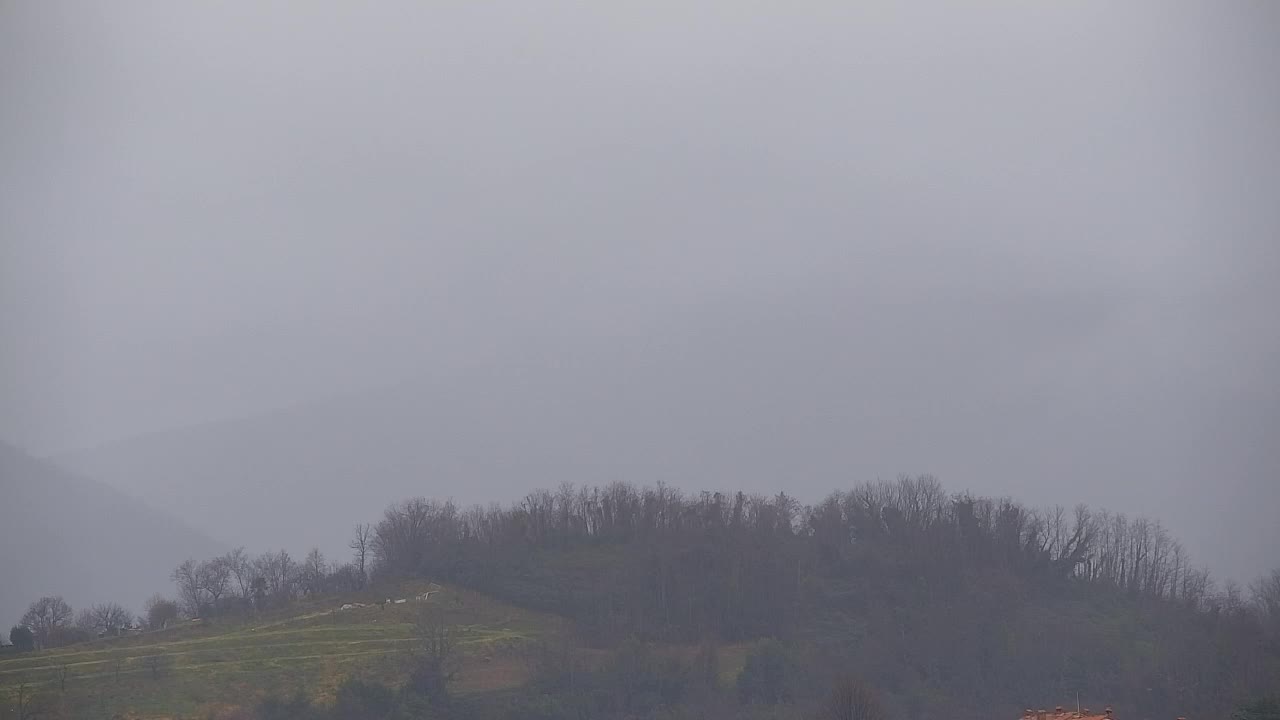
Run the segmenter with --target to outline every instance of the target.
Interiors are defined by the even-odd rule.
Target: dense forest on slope
[[[1096,704],[1111,703],[1137,717],[1223,717],[1240,702],[1280,687],[1280,587],[1259,581],[1252,601],[1232,582],[1218,588],[1205,570],[1192,567],[1179,543],[1158,523],[1086,508],[1031,510],[1011,500],[948,494],[931,476],[857,486],[810,508],[781,493],[772,497],[704,493],[689,497],[670,487],[642,489],[626,485],[536,492],[512,507],[460,509],[448,503],[409,499],[388,509],[373,538],[377,573],[387,576],[419,576],[467,585],[514,603],[556,612],[576,620],[584,642],[612,648],[622,641],[727,643],[773,637],[804,670],[795,674],[794,696],[814,696],[844,673],[856,673],[881,690],[902,717],[1009,712],[1079,695]]]

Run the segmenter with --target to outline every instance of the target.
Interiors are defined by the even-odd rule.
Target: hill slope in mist
[[[138,613],[144,600],[153,593],[170,591],[169,571],[187,557],[204,557],[221,549],[219,544],[176,520],[115,489],[34,458],[9,445],[0,442],[0,490],[6,510],[0,529],[0,620],[5,629],[17,622],[29,603],[43,595],[62,595],[76,610],[97,602],[115,601]]]
[[[468,503],[515,500],[530,488],[612,481],[771,492],[781,487],[809,502],[858,481],[910,471],[938,471],[951,486],[994,495],[1016,494],[1035,504],[1089,502],[1121,511],[1159,516],[1181,531],[1194,555],[1224,574],[1250,579],[1273,561],[1263,546],[1275,533],[1238,512],[1231,523],[1207,522],[1198,505],[1268,492],[1236,458],[1246,437],[1203,448],[1200,416],[1179,411],[1188,393],[1158,383],[1120,385],[1103,394],[1078,391],[1095,378],[1062,373],[1073,349],[1045,335],[1013,358],[1004,352],[1015,337],[992,307],[922,307],[909,329],[879,316],[873,308],[842,307],[821,292],[748,308],[734,307],[664,327],[569,344],[547,336],[484,363],[387,388],[244,418],[155,433],[58,458],[60,462],[144,499],[215,537],[259,551],[282,546],[297,554],[316,544],[330,556],[344,555],[351,525],[377,519],[392,500],[421,495]],[[1028,300],[1018,312],[1035,314],[1038,306]],[[1155,483],[1179,492],[1152,493]]]
[[[911,468],[958,467],[946,455],[964,453],[963,439],[936,434],[936,423],[911,434],[899,431],[902,420],[933,413],[924,372],[924,339],[898,336],[897,345],[912,355],[867,353],[845,324],[851,314],[779,305],[766,318],[739,312],[636,335],[559,346],[547,339],[531,339],[529,346],[458,372],[246,418],[163,432],[61,457],[59,461],[147,500],[213,535],[260,550],[281,546],[300,553],[314,542],[328,553],[344,552],[351,524],[377,519],[389,502],[419,494],[467,503],[514,500],[532,488],[620,480],[643,484],[662,482],[689,487],[730,487],[767,492],[790,482],[792,491],[816,498],[859,477]],[[998,403],[1007,395],[998,388],[1003,368],[953,358],[954,372]],[[863,337],[888,341],[895,331],[863,329]],[[810,314],[808,321],[782,333],[792,314]]]

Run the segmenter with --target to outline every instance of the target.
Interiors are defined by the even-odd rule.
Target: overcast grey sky
[[[866,463],[846,473],[935,472],[952,488],[1015,494],[1033,503],[1085,501],[1165,518],[1202,560],[1239,577],[1279,563],[1280,369],[1280,82],[1280,4],[1205,2],[915,4],[734,2],[524,2],[0,3],[0,437],[40,454],[55,454],[173,427],[231,418],[417,378],[450,377],[519,353],[565,358],[615,342],[660,354],[645,338],[684,337],[713,348],[723,327],[749,327],[750,352],[794,358],[741,392],[806,396],[805,358],[840,357],[848,375],[822,379],[846,387],[885,438],[913,438],[891,450],[837,413],[778,423],[771,433],[846,437]],[[714,383],[733,359],[685,367],[681,384]],[[822,467],[823,481],[777,480],[813,500],[846,468]],[[681,430],[679,412],[656,421]]]

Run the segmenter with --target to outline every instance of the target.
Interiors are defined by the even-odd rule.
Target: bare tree
[[[446,622],[442,612],[435,607],[423,607],[416,619],[414,629],[414,641],[411,652],[414,658],[414,667],[410,679],[410,687],[431,698],[443,698],[447,692],[447,684],[455,677],[459,667],[459,655],[455,630]]]
[[[149,670],[153,680],[157,680],[171,668],[172,664],[172,657],[165,655],[152,655],[142,658],[142,665]]]
[[[223,599],[231,589],[231,579],[235,568],[232,556],[227,555],[200,562],[189,559],[180,564],[170,576],[177,586],[181,606],[192,616],[200,616],[207,613],[215,613],[221,608]]]
[[[144,606],[146,625],[149,630],[159,630],[165,628],[177,619],[179,611],[177,603],[157,594],[148,599]]]
[[[73,616],[72,607],[64,601],[61,596],[49,596],[41,598],[32,604],[22,618],[21,624],[31,629],[40,648],[48,647],[50,641],[57,631],[68,626]]]
[[[308,594],[317,594],[323,590],[324,582],[328,575],[328,565],[321,551],[317,548],[312,548],[303,562],[301,573],[304,592]]]
[[[371,547],[378,567],[392,575],[407,575],[420,571],[427,547],[432,538],[433,525],[443,526],[439,519],[451,513],[442,504],[422,498],[413,498],[391,505],[384,514],[384,518],[375,528]]]
[[[188,559],[182,563],[172,572],[171,577],[177,588],[179,599],[185,611],[192,616],[200,617],[204,598],[198,566],[194,559]]]
[[[251,560],[243,547],[238,547],[222,557],[223,562],[235,581],[235,590],[242,599],[249,599],[251,595],[251,588],[253,577],[253,570]]]
[[[355,534],[349,546],[354,552],[356,566],[362,587],[367,583],[367,559],[370,551],[373,534],[373,527],[368,524],[356,524],[355,529]]]
[[[211,559],[199,564],[197,568],[197,575],[199,584],[204,594],[208,596],[210,606],[216,612],[220,609],[222,600],[230,588],[232,569],[228,559],[224,556]]]
[[[837,682],[822,710],[820,717],[824,720],[885,720],[886,714],[877,695],[870,687],[854,678],[848,677]]]
[[[331,591],[357,591],[363,589],[364,581],[355,564],[347,563],[339,566],[332,568],[324,586]]]
[[[1238,615],[1246,609],[1247,605],[1241,585],[1233,579],[1227,579],[1223,585],[1223,589],[1215,596],[1210,599],[1210,608],[1215,613],[1220,613],[1230,616]]]
[[[1280,634],[1280,569],[1275,569],[1269,574],[1260,578],[1250,585],[1251,599],[1261,621],[1274,633]]]
[[[29,686],[25,683],[21,683],[18,688],[16,694],[18,720],[32,720],[46,713],[46,709],[43,702],[38,702]]]
[[[118,635],[130,622],[132,614],[122,606],[116,603],[108,602],[92,606],[88,611],[92,631],[100,635]]]
[[[69,676],[69,667],[65,663],[61,663],[56,668],[55,672],[58,679],[60,692],[65,692],[66,688],[66,683]]]
[[[277,552],[266,552],[254,561],[255,582],[257,577],[261,577],[263,581],[262,590],[264,594],[283,600],[288,600],[293,597],[298,579],[298,567],[287,551],[281,550]]]
[[[91,608],[85,608],[76,613],[74,622],[72,624],[73,627],[87,634],[92,635],[96,633],[96,622]]]

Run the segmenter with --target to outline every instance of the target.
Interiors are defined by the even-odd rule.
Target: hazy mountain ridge
[[[861,480],[919,471],[936,472],[953,487],[994,495],[1017,495],[1034,504],[1089,502],[1124,512],[1160,517],[1184,537],[1191,552],[1219,574],[1249,580],[1272,565],[1266,539],[1249,526],[1212,523],[1175,493],[1156,495],[1116,478],[1153,477],[1212,503],[1262,492],[1236,458],[1260,455],[1235,438],[1221,444],[1233,453],[1179,453],[1212,429],[1208,420],[1176,411],[1185,389],[1154,379],[1116,386],[1107,393],[1048,391],[1046,377],[1073,386],[1094,381],[1087,372],[1063,380],[1072,348],[1046,341],[1041,364],[1016,363],[1002,353],[1013,337],[1005,318],[971,312],[962,305],[931,308],[926,321],[906,329],[868,308],[841,306],[837,297],[821,289],[752,305],[681,318],[664,327],[598,336],[571,349],[541,337],[467,368],[252,416],[155,433],[57,458],[59,462],[149,501],[211,535],[259,551],[282,547],[299,554],[316,544],[330,557],[345,556],[350,526],[377,518],[389,502],[412,496],[451,498],[462,504],[511,501],[530,488],[622,481],[770,493],[783,486],[808,503]],[[1043,309],[1023,305],[1021,325],[1034,325]],[[1125,428],[1144,421],[1153,440],[1132,437]],[[1241,402],[1233,414],[1269,407],[1264,399]],[[978,343],[952,343],[958,333]]]
[[[220,544],[176,519],[116,489],[35,458],[10,445],[0,442],[0,475],[7,512],[0,529],[0,614],[0,622],[7,626],[17,621],[29,603],[43,595],[61,595],[77,609],[105,600],[119,602],[136,613],[149,595],[170,590],[169,572],[186,557],[204,557],[223,548]]]
[[[949,440],[929,445],[927,433],[908,438],[886,427],[875,411],[905,394],[903,382],[886,380],[880,370],[889,363],[909,366],[918,363],[897,353],[864,353],[860,343],[893,344],[913,354],[931,341],[922,332],[909,337],[887,324],[867,321],[863,310],[840,311],[820,294],[757,308],[746,318],[727,312],[682,321],[654,332],[600,337],[571,351],[541,340],[462,371],[248,417],[161,432],[59,457],[58,461],[153,502],[207,532],[259,550],[280,546],[302,553],[313,542],[330,554],[345,553],[345,534],[352,524],[372,520],[392,501],[418,495],[454,499],[461,503],[508,501],[531,488],[622,480],[642,484],[664,482],[689,487],[736,487],[765,492],[800,476],[812,487],[811,500],[864,476],[899,471],[902,465],[868,465],[869,449],[917,467],[938,467]],[[994,403],[1004,396],[996,383],[1005,370],[996,363],[966,375],[971,386],[989,388]],[[928,413],[927,404],[898,399],[901,413]],[[761,331],[791,325],[782,343]],[[942,312],[931,326],[939,330],[949,322]]]

